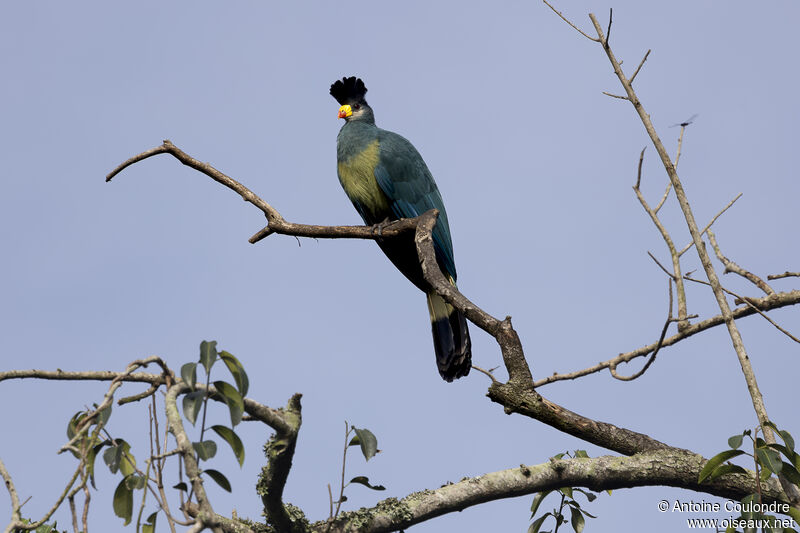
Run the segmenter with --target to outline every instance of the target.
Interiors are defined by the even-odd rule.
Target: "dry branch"
[[[590,18],[614,71],[641,120],[659,155],[666,170],[687,224],[697,253],[724,319],[734,349],[737,355],[752,403],[767,443],[775,443],[774,433],[767,424],[769,418],[759,386],[740,333],[704,243],[693,213],[676,170],[650,119],[629,81],[625,76],[603,33],[602,27],[594,14],[589,14]],[[800,505],[800,491],[781,476],[782,484],[794,503]]]
[[[538,388],[544,385],[558,381],[575,379],[607,369],[613,364],[617,365],[623,362],[628,362],[636,358],[646,356],[656,349],[659,343],[653,343],[622,354],[584,369],[567,373],[557,373],[536,381],[533,385]],[[800,304],[800,290],[777,293],[770,296],[759,298],[747,298],[746,301],[753,306],[745,305],[737,308],[732,311],[734,319],[738,319],[756,314],[758,309],[765,311]],[[724,323],[724,317],[720,314],[691,325],[683,331],[663,340],[662,347],[671,346],[688,337]]]

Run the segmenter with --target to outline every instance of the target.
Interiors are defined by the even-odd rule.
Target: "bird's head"
[[[362,80],[354,76],[352,77],[346,77],[333,83],[330,88],[330,94],[339,102],[341,106],[338,113],[338,118],[342,118],[349,122],[355,120],[365,120],[374,122],[374,117],[371,109],[364,98],[367,90]]]

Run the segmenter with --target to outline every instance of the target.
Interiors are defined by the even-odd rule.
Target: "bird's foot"
[[[372,233],[377,235],[378,240],[382,240],[382,234],[383,230],[393,225],[397,221],[389,220],[388,217],[381,222],[372,226]]]

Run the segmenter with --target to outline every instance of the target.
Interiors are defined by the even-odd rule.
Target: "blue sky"
[[[365,475],[388,488],[384,494],[353,486],[347,510],[482,473],[545,461],[555,453],[582,448],[595,455],[606,453],[522,416],[507,416],[484,396],[489,380],[479,373],[446,385],[436,372],[424,297],[369,242],[302,240],[273,236],[254,246],[246,240],[265,223],[259,212],[210,180],[165,155],[135,165],[106,185],[103,176],[119,162],[166,139],[246,184],[291,221],[324,224],[360,223],[335,176],[336,102],[327,94],[330,83],[347,74],[364,78],[379,125],[408,137],[426,159],[447,204],[462,292],[495,316],[512,315],[536,377],[583,368],[658,339],[668,305],[663,274],[645,253],[666,259],[665,247],[632,193],[639,150],[649,142],[630,104],[601,94],[621,91],[604,54],[538,2],[472,3],[401,2],[217,3],[4,3],[0,8],[0,159],[3,163],[0,234],[3,250],[0,314],[4,368],[121,369],[131,360],[157,353],[176,369],[196,357],[200,340],[213,339],[240,358],[251,376],[251,397],[276,408],[301,391],[305,417],[286,497],[316,519],[327,516],[327,484],[338,480],[344,419],[375,432],[383,452],[367,464],[353,455],[348,475]],[[649,47],[652,52],[635,85],[669,151],[674,152],[679,129],[668,126],[700,113],[686,133],[679,171],[698,219],[704,223],[740,191],[745,195],[714,225],[725,254],[760,275],[798,269],[796,143],[799,112],[795,28],[800,6],[789,1],[758,9],[746,2],[662,2],[615,2],[611,45],[629,73]],[[757,424],[735,355],[722,328],[665,350],[643,378],[624,384],[605,373],[544,387],[542,394],[572,410],[711,456],[725,447],[727,437]],[[72,413],[100,399],[107,385],[24,381],[0,384],[5,429],[0,451],[32,516],[49,507],[73,461],[56,455]],[[793,401],[798,347],[758,317],[740,323],[772,419],[798,436]],[[658,500],[711,498],[663,487],[606,493],[589,506],[591,531],[675,531],[687,516],[657,512]],[[249,425],[240,430],[249,452],[241,471],[225,449],[214,462],[234,482],[234,496],[212,488],[215,510],[258,519],[261,505],[253,490],[267,430]],[[415,527],[414,531],[525,531],[531,496],[479,506]],[[92,502],[94,530],[117,530],[121,523],[110,511],[115,478],[103,474]],[[117,410],[108,431],[133,442],[147,431],[144,405]],[[649,147],[641,188],[652,202],[661,195],[667,177]],[[609,3],[578,1],[557,6],[588,31],[590,10],[606,22]],[[485,368],[501,365],[498,348],[473,326],[474,362]],[[690,242],[673,197],[661,213],[677,242]],[[716,310],[710,290],[691,286],[689,311],[707,316]],[[797,334],[798,310],[781,310],[771,315]],[[756,290],[727,274],[722,281],[734,291],[755,295]],[[696,258],[687,253],[686,271],[700,268]],[[791,280],[774,282],[775,289],[794,289]],[[9,503],[2,495],[0,517],[8,517]]]

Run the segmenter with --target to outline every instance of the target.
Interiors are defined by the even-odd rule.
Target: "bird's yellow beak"
[[[352,114],[352,109],[350,105],[346,104],[340,107],[338,113],[338,118],[347,118],[351,116]]]

